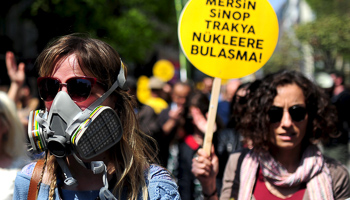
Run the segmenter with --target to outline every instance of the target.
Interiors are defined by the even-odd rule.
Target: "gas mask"
[[[58,92],[54,99],[49,112],[41,110],[31,111],[28,124],[28,137],[34,153],[38,153],[49,150],[51,154],[55,156],[58,163],[65,177],[64,183],[67,185],[74,185],[78,182],[72,176],[66,164],[65,157],[71,155],[84,167],[92,170],[95,174],[104,172],[103,181],[105,186],[100,191],[100,199],[114,199],[114,196],[110,193],[108,189],[107,172],[105,164],[101,161],[93,161],[89,163],[84,162],[80,159],[87,160],[96,157],[110,148],[120,141],[123,132],[121,122],[118,116],[114,110],[107,106],[101,106],[102,102],[118,87],[127,90],[123,67],[122,66],[117,79],[110,89],[83,111],[77,106],[67,93],[62,91]]]
[[[60,91],[56,96],[49,112],[37,111],[31,111],[29,119],[28,130],[29,138],[34,151],[37,153],[47,150],[52,154],[58,158],[62,158],[73,153],[77,154],[81,158],[86,160],[95,157],[113,146],[122,138],[122,126],[119,118],[112,108],[105,106],[99,106],[90,112],[88,118],[81,122],[79,122],[77,128],[69,128],[74,125],[75,117],[80,115],[84,112],[74,103],[66,92]]]

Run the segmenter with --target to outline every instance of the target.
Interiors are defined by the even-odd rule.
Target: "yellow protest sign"
[[[175,73],[174,65],[169,61],[164,59],[157,61],[153,67],[153,75],[158,78],[165,82],[167,82],[172,79]]]
[[[168,107],[168,105],[166,101],[161,98],[157,97],[158,98],[152,97],[151,93],[151,89],[149,87],[150,79],[146,76],[140,76],[137,82],[137,87],[136,94],[137,98],[141,103],[149,106],[152,107],[156,114],[158,114],[164,109]]]
[[[160,113],[162,110],[167,108],[168,107],[168,103],[163,99],[159,97],[150,97],[144,104],[149,106],[153,109],[156,114],[160,114]]]
[[[146,76],[140,76],[137,82],[137,86],[136,95],[139,101],[144,104],[151,96],[151,92],[148,86],[149,82],[149,78]]]
[[[224,79],[236,78],[240,78],[253,73],[262,67],[272,55],[278,40],[278,22],[277,17],[273,9],[268,0],[190,0],[186,5],[181,14],[178,30],[178,35],[182,49],[188,59],[194,66],[207,75]]]

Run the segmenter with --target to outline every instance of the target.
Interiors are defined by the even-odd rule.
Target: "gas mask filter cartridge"
[[[122,129],[120,120],[114,110],[109,107],[105,106],[99,106],[91,113],[89,118],[83,122],[73,134],[71,138],[71,143],[74,148],[80,157],[84,159],[89,159],[95,156],[100,154],[110,148],[114,145],[121,139],[122,135]]]

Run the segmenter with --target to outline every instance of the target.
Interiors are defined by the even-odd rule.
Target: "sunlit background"
[[[129,76],[136,80],[142,75],[149,77],[153,75],[152,69],[156,61],[163,59],[170,61],[175,66],[175,75],[172,81],[190,79],[194,81],[199,81],[205,76],[188,62],[180,62],[181,54],[179,48],[177,34],[177,19],[187,0],[120,0],[116,1],[96,0],[74,0],[70,1],[56,0],[13,0],[11,1],[3,1],[0,7],[0,85],[5,85],[9,83],[4,63],[5,52],[9,50],[14,51],[18,61],[25,61],[28,81],[35,83],[35,78],[37,74],[34,64],[37,55],[51,39],[63,35],[77,32],[84,33],[103,40],[115,47],[129,68]],[[312,78],[319,72],[335,69],[342,71],[348,76],[350,69],[349,61],[350,43],[349,9],[350,1],[344,0],[269,0],[275,10],[279,20],[280,29],[279,42],[273,55],[265,66],[252,76],[259,77],[266,73],[285,68],[298,70]],[[180,73],[181,68],[187,73]]]

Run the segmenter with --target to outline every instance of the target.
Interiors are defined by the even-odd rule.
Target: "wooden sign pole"
[[[218,103],[220,92],[221,82],[221,78],[214,78],[211,94],[210,104],[209,106],[207,123],[207,127],[204,140],[203,147],[203,148],[208,155],[210,155],[212,142],[213,137],[213,133],[217,111]]]

